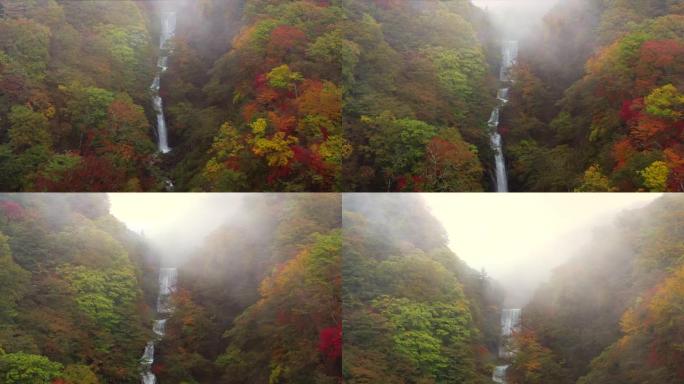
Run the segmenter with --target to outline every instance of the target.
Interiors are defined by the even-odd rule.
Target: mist
[[[201,2],[194,0],[156,0],[153,5],[160,14],[166,12],[175,12],[176,16],[177,29],[176,38],[180,38],[195,48],[201,54],[213,57],[221,55],[230,49],[233,37],[242,27],[241,21],[245,0],[225,0],[221,2]],[[221,23],[210,23],[211,18],[222,19]],[[205,36],[213,36],[208,41]]]
[[[590,251],[587,246],[596,247],[597,241],[613,234],[611,228],[622,213],[645,206],[657,199],[660,194],[537,194],[515,195],[449,194],[424,194],[423,197],[434,215],[443,224],[449,239],[449,247],[472,268],[483,270],[503,286],[507,294],[506,303],[511,306],[522,306],[527,303],[538,287],[549,278],[553,270],[572,257]]]
[[[493,23],[497,28],[502,36],[507,39],[521,39],[534,32],[536,28],[540,25],[544,17],[560,0],[472,0],[473,4],[486,11]]]
[[[423,198],[437,221],[443,226],[451,249],[472,268],[483,271],[503,286],[507,293],[507,305],[523,306],[540,284],[548,280],[553,270],[572,257],[589,251],[588,247],[596,245],[596,237],[609,236],[611,227],[620,215],[629,210],[643,207],[658,198],[660,194],[622,194],[618,195],[584,194],[573,195],[563,194],[492,195],[474,194],[422,194]],[[238,224],[242,231],[258,230],[264,227],[263,223],[254,222],[256,216],[246,209],[246,199],[261,197],[245,194],[110,194],[111,213],[132,230],[142,235],[164,265],[178,266],[196,254],[209,237],[220,228]],[[444,235],[438,231],[433,233],[434,238],[413,238],[415,245],[428,244]],[[397,195],[389,199],[399,210],[407,196]],[[367,207],[368,214],[372,215],[373,207]]]
[[[203,243],[205,239],[221,226],[242,220],[249,216],[249,212],[244,212],[244,200],[248,194],[166,194],[160,193],[138,194],[114,193],[109,195],[110,205],[110,213],[125,224],[129,229],[142,235],[153,251],[158,254],[163,265],[176,266],[187,260]]]

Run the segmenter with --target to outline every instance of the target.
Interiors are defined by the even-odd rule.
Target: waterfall
[[[159,283],[159,295],[157,299],[157,312],[161,314],[167,314],[173,311],[171,304],[170,296],[175,290],[177,279],[177,272],[176,268],[163,268],[160,270]]]
[[[161,337],[163,337],[165,333],[165,326],[167,319],[159,319],[161,320],[156,320],[153,327],[153,332],[157,335]]]
[[[514,332],[520,331],[521,315],[521,309],[504,309],[502,312],[501,326],[502,332],[502,336],[506,337],[510,337]]]
[[[502,49],[502,63],[500,71],[500,81],[504,82],[508,82],[512,81],[509,72],[512,67],[515,63],[517,59],[518,55],[518,42],[514,40],[507,40],[509,41],[504,41]]]
[[[506,377],[506,371],[508,367],[508,365],[504,365],[500,366],[495,366],[492,378],[493,382],[498,383],[505,383]]]
[[[498,354],[500,359],[505,360],[510,360],[515,355],[515,351],[511,350],[510,339],[513,334],[520,331],[521,327],[521,309],[517,308],[513,308],[511,309],[503,309],[501,317],[501,340],[499,346],[499,350]],[[509,366],[508,363],[504,365],[499,365],[495,367],[492,376],[492,382],[506,384],[506,372]]]
[[[149,372],[147,372],[142,375],[142,383],[145,384],[155,384],[156,382],[156,377],[153,373]]]
[[[150,341],[149,341],[146,346],[142,357],[141,360],[143,364],[150,365],[153,363],[154,359],[154,342]]]
[[[498,90],[497,94],[497,98],[501,103],[505,104],[508,102],[508,98],[509,88],[502,88]]]
[[[505,160],[503,149],[502,137],[498,131],[501,111],[508,101],[509,87],[499,88],[497,95],[498,104],[494,109],[487,124],[488,124],[490,135],[491,146],[494,151],[495,159],[495,166],[496,188],[497,192],[508,192],[508,187]],[[518,41],[505,41],[502,48],[502,60],[499,77],[500,82],[504,84],[512,82],[509,73],[517,58],[518,54]]]
[[[177,268],[161,268],[159,272],[159,292],[157,300],[157,311],[158,315],[167,315],[174,311],[171,302],[171,295],[176,291],[177,277]],[[143,355],[140,360],[141,366],[141,380],[142,384],[156,384],[156,377],[152,371],[152,366],[154,362],[155,344],[155,340],[150,340],[146,346]],[[157,340],[161,339],[165,334],[165,327],[167,318],[161,318],[154,321],[153,332],[158,336]]]
[[[160,89],[161,75],[168,69],[168,58],[172,51],[172,47],[169,46],[169,41],[175,36],[176,20],[176,12],[169,11],[162,14],[162,21],[160,37],[160,56],[157,63],[157,73],[150,88],[152,92],[152,100],[153,106],[157,119],[157,125],[158,147],[160,152],[167,153],[172,150],[168,145],[168,135],[163,107],[163,101],[159,93]]]

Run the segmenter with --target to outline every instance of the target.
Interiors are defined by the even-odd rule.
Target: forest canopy
[[[646,207],[625,212],[613,225],[608,225],[595,232],[595,236],[587,249],[557,268],[548,282],[539,288],[534,298],[524,309],[525,316],[524,327],[516,342],[519,351],[510,368],[509,383],[545,383],[551,381],[559,383],[597,384],[608,383],[672,383],[681,381],[684,377],[682,369],[681,330],[684,325],[682,278],[681,236],[684,199],[677,195],[665,195]]]
[[[91,0],[3,0],[0,32],[0,190],[15,191],[489,191],[498,189],[495,179],[503,174],[514,191],[681,191],[683,183],[681,137],[684,118],[682,88],[682,5],[675,1],[559,0],[541,19],[522,26],[473,5],[470,0],[228,0],[151,2]],[[503,50],[515,38],[521,50],[510,58]]]
[[[328,194],[310,195],[223,195],[204,200],[191,195],[176,201],[198,209],[222,209],[224,203],[239,206],[215,228],[209,230],[205,222],[194,221],[195,231],[204,231],[202,240],[179,255],[162,254],[153,239],[127,229],[135,221],[122,213],[121,204],[136,206],[130,199],[109,198],[105,194],[0,194],[0,381],[4,384],[57,384],[150,383],[150,377],[161,382],[280,383],[338,384],[341,378],[342,334],[341,291],[341,195]],[[175,236],[190,232],[183,226],[198,217],[188,210],[174,219]],[[115,212],[126,219],[125,224],[111,214]],[[117,203],[117,209],[110,208],[110,201]],[[151,220],[153,226],[165,225]]]
[[[489,150],[485,128],[493,101],[491,74],[499,69],[490,67],[498,55],[484,13],[465,0],[439,1],[331,0],[222,0],[157,2],[111,1],[3,0],[0,33],[0,190],[18,191],[200,191],[485,190]],[[168,30],[167,13],[174,10],[177,22],[169,47],[157,43]],[[170,153],[159,152],[160,109],[172,149]],[[151,99],[156,85],[163,103]]]
[[[148,335],[147,324],[149,320],[150,282],[154,285],[156,265],[142,239],[109,214],[108,198],[103,195],[74,195],[2,194],[0,198],[0,382],[10,384],[87,383],[112,382],[131,383],[139,381],[139,358]]]
[[[446,245],[446,236],[441,224],[431,215],[420,197],[407,195],[387,195],[345,194],[343,204],[343,314],[344,353],[343,371],[345,382],[354,383],[388,382],[397,383],[451,383],[455,382],[489,383],[498,343],[500,312],[503,296],[495,282],[467,266]]]
[[[187,235],[189,223],[205,236],[193,247],[182,250],[182,257],[162,256],[149,238],[132,231],[112,213],[108,196],[97,194],[0,194],[0,381],[11,384],[135,383],[148,373],[163,382],[272,383],[366,383],[386,380],[393,383],[489,383],[500,367],[507,383],[674,383],[682,380],[681,328],[684,323],[682,277],[682,225],[684,198],[677,195],[655,196],[647,206],[621,212],[613,222],[600,215],[591,240],[555,268],[522,310],[522,324],[509,323],[510,303],[500,282],[468,265],[451,250],[460,242],[448,242],[446,229],[419,194],[228,194],[205,200],[215,210],[229,203],[237,206],[210,231],[202,228],[206,223],[190,220],[190,211],[176,218],[175,230]],[[160,305],[162,295],[168,295],[169,305]],[[179,278],[170,283],[169,269]],[[474,221],[466,214],[458,219]]]
[[[511,182],[518,191],[682,191],[682,130],[684,122],[682,113],[684,18],[684,9],[678,1],[617,1],[579,0],[559,2],[546,18],[542,34],[525,42],[516,71],[517,85],[512,89],[511,108],[506,118],[508,150],[511,172]]]

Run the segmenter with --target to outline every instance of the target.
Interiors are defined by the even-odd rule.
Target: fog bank
[[[494,25],[499,29],[503,37],[507,39],[521,39],[534,31],[537,26],[542,22],[544,16],[557,4],[559,0],[472,0],[473,4],[486,11],[492,19]]]
[[[173,194],[155,193],[109,193],[111,207],[109,212],[125,224],[131,230],[142,234],[154,250],[159,253],[163,264],[170,265],[178,265],[200,246],[206,237],[212,233],[218,227],[249,213],[242,210],[244,194],[177,193]]]
[[[444,226],[449,237],[449,246],[462,260],[475,269],[484,270],[507,289],[509,305],[523,305],[539,284],[547,279],[553,269],[586,247],[599,228],[610,226],[623,211],[630,209],[642,207],[658,198],[661,194],[423,194],[424,198],[434,215]]]

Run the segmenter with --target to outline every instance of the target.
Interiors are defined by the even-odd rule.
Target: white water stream
[[[171,295],[176,291],[177,277],[177,268],[161,268],[159,274],[159,293],[157,299],[157,306],[156,310],[159,317],[171,314],[174,310],[171,301]],[[165,334],[165,327],[167,318],[161,318],[154,321],[153,331],[157,336],[156,340],[148,341],[141,359],[141,384],[156,384],[156,377],[152,370],[152,366],[154,362],[155,350],[155,342],[161,339]]]
[[[503,309],[501,319],[501,337],[498,354],[499,359],[504,360],[510,360],[515,355],[515,351],[511,347],[510,341],[513,334],[520,331],[521,327],[521,309],[515,308],[510,309]],[[496,383],[506,384],[506,374],[509,364],[495,366],[492,376],[492,381]]]
[[[497,192],[508,192],[508,184],[502,138],[498,130],[500,122],[500,115],[501,111],[508,101],[508,97],[509,87],[503,87],[498,90],[497,94],[498,104],[492,112],[488,124],[490,135],[490,142],[495,154],[495,165],[496,187]],[[518,55],[518,41],[504,41],[502,49],[502,60],[499,79],[502,84],[507,84],[512,82],[509,72],[512,67],[515,63]]]
[[[167,11],[162,13],[162,21],[160,37],[160,56],[157,63],[157,73],[150,88],[152,92],[152,100],[153,106],[157,119],[157,125],[158,147],[159,151],[163,153],[169,153],[171,149],[168,144],[168,135],[163,106],[163,101],[159,93],[160,89],[161,76],[168,68],[168,60],[169,56],[172,52],[172,48],[169,42],[175,35],[176,23],[176,13],[172,11]]]

